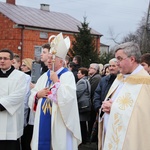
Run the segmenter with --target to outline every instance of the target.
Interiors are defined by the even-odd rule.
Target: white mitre
[[[51,48],[50,51],[50,53],[61,58],[65,60],[65,58],[70,47],[70,40],[68,36],[64,39],[62,33],[60,33],[56,36],[54,35],[50,36],[49,40]],[[52,39],[53,37],[53,41]]]

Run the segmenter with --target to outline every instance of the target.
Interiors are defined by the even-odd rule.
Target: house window
[[[46,32],[40,32],[40,38],[43,39],[48,39],[48,33]]]

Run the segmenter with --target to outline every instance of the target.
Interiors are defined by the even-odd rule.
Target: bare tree
[[[123,37],[122,41],[120,42],[124,42],[133,41],[139,44],[140,48],[142,53],[150,52],[150,31],[148,27],[147,21],[146,20],[146,16],[147,18],[146,13],[145,15],[141,20],[137,29],[134,33],[130,33]]]
[[[120,41],[119,43],[117,39],[120,34],[115,35],[114,31],[112,27],[109,27],[108,32],[110,36],[108,39],[111,40],[116,44],[120,44]]]

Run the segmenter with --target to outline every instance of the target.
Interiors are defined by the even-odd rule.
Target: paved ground
[[[90,143],[92,144],[88,143],[86,144],[81,144],[78,149],[79,150],[97,150],[97,144],[95,143]]]

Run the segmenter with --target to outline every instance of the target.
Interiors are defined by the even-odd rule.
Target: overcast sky
[[[94,29],[103,35],[101,38],[101,42],[110,46],[114,45],[112,41],[108,39],[111,37],[110,30],[112,31],[114,36],[118,36],[117,37],[118,42],[124,36],[131,32],[133,32],[137,29],[140,22],[145,13],[147,13],[149,2],[149,0],[16,0],[16,4],[18,5],[27,6],[35,8],[40,8],[40,4],[44,3],[45,4],[49,4],[50,6],[50,10],[52,11],[66,13],[77,19],[82,22],[83,22],[83,17],[86,16],[90,27]],[[6,2],[6,0],[0,0],[2,2]]]

